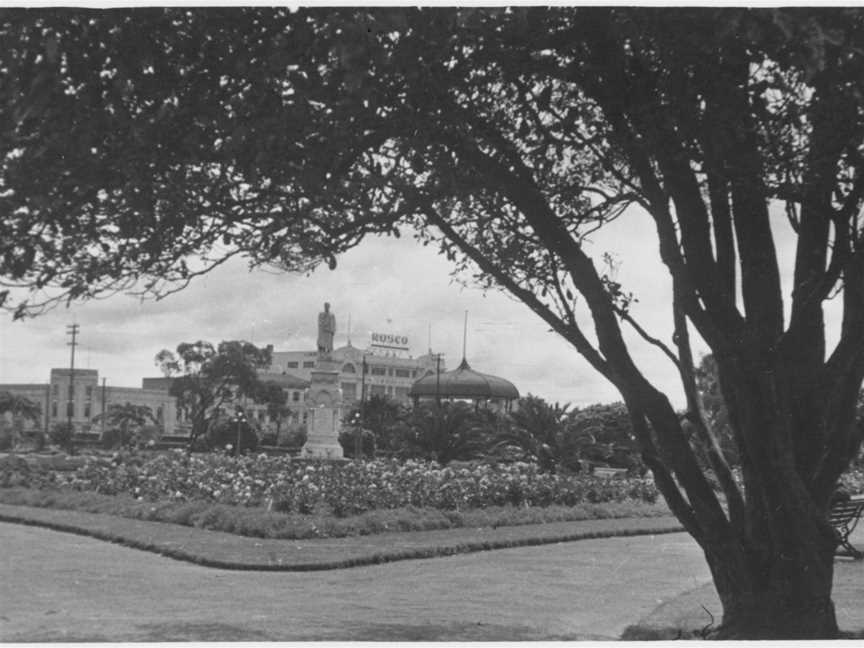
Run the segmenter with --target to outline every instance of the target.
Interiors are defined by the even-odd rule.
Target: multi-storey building
[[[149,407],[164,434],[173,434],[177,420],[177,408],[175,400],[165,387],[144,384],[142,388],[109,386],[104,383],[99,385],[98,370],[54,368],[50,373],[49,383],[32,384],[0,384],[0,391],[6,391],[29,399],[40,406],[41,414],[39,421],[25,423],[25,428],[38,429],[48,432],[54,424],[71,421],[77,432],[100,432],[103,424],[94,420],[112,404],[122,405],[127,403]]]
[[[350,404],[363,398],[364,389],[367,398],[373,395],[383,396],[406,404],[410,402],[409,391],[415,381],[439,370],[439,358],[431,353],[419,357],[403,356],[370,346],[366,350],[355,347],[350,343],[334,350],[331,355],[332,361],[338,364],[340,369],[340,384],[344,403]],[[263,375],[292,375],[308,382],[318,360],[318,351],[274,351],[272,365]],[[444,370],[443,359],[440,364],[440,370]]]

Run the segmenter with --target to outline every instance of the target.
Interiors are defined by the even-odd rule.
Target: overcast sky
[[[158,351],[184,341],[244,339],[282,351],[315,349],[317,314],[328,300],[337,319],[336,347],[347,342],[349,314],[353,345],[366,348],[371,330],[408,335],[412,356],[428,352],[430,324],[432,351],[444,353],[448,368],[454,368],[462,358],[463,314],[468,311],[467,358],[473,369],[505,377],[516,385],[522,395],[533,393],[549,400],[581,406],[620,399],[618,393],[581,358],[576,351],[526,307],[500,292],[464,288],[449,276],[453,266],[430,246],[424,248],[411,237],[368,239],[341,258],[334,272],[322,267],[309,277],[249,269],[240,261],[224,265],[183,290],[160,301],[143,301],[120,293],[107,299],[57,309],[36,319],[14,322],[4,313],[0,322],[0,382],[47,382],[50,368],[69,366],[66,326],[76,321],[80,328],[76,367],[97,369],[111,386],[140,386],[142,377],[160,375],[153,359]],[[659,264],[655,232],[645,215],[635,211],[626,214],[593,239],[587,250],[597,260],[606,250],[619,256],[619,281],[640,300],[632,309],[637,319],[656,336],[671,343],[670,286],[666,270]],[[634,339],[633,351],[640,368],[680,406],[683,402],[674,367],[667,358]],[[783,274],[790,275],[794,240],[782,217],[775,220]],[[697,341],[697,357],[708,349]]]

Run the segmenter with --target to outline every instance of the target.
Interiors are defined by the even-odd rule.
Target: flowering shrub
[[[32,466],[22,458],[11,455],[0,458],[0,487],[10,487],[43,488],[53,486],[56,480],[56,475],[53,471],[37,466]]]
[[[860,494],[864,493],[864,470],[860,467],[853,467],[841,476],[839,486],[844,490],[850,494]]]
[[[266,455],[233,457],[217,454],[190,455],[178,450],[148,457],[117,454],[112,457],[91,457],[76,472],[56,475],[57,485],[105,494],[129,494],[139,499],[184,501],[201,500],[224,504],[267,507],[277,511],[302,513],[325,512],[339,516],[352,515],[375,509],[390,509],[410,506],[454,510],[509,504],[523,506],[569,505],[630,500],[654,502],[659,494],[649,479],[605,479],[587,476],[567,476],[543,473],[534,464],[520,463],[496,466],[481,464],[455,468],[417,461],[380,460],[348,463],[304,462]]]

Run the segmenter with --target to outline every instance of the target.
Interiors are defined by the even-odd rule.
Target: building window
[[[383,367],[379,367],[373,366],[370,373],[377,376],[382,376],[386,375],[386,371]]]
[[[385,386],[383,385],[370,385],[370,395],[386,396]]]
[[[69,401],[68,403],[67,401],[67,417],[75,418],[74,406],[74,402],[73,401]]]
[[[343,394],[343,398],[346,400],[356,400],[356,383],[350,383],[342,382],[341,386]]]
[[[409,397],[409,388],[405,387],[395,387],[394,393],[396,400],[407,400]]]
[[[293,391],[292,394],[292,401],[295,402],[299,402],[300,398],[300,393],[297,391]]]
[[[58,398],[59,394],[59,384],[55,383],[53,384],[52,385],[52,394],[54,398]]]
[[[312,368],[315,366],[315,362],[313,361],[304,361],[303,364],[303,368]]]
[[[298,368],[298,366],[299,366],[297,361],[291,361],[286,363],[286,369],[293,368]]]
[[[409,370],[405,369],[396,369],[395,371],[395,375],[396,377],[405,378],[409,378],[411,377],[411,373]]]
[[[93,393],[93,387],[92,385],[89,385],[85,386],[85,399],[88,401],[92,401]]]
[[[305,425],[307,423],[308,419],[308,412],[306,411],[304,411],[302,415],[302,421]]]
[[[349,364],[344,365],[342,371],[345,373],[349,373],[353,374],[356,373],[356,369],[355,369],[354,365],[349,363]]]
[[[84,404],[84,418],[89,419],[91,418],[91,403],[88,402]]]
[[[388,376],[393,376],[393,369],[391,368],[390,367],[387,371]]]
[[[58,416],[58,404],[56,400],[52,401],[51,414],[52,418],[56,419]]]

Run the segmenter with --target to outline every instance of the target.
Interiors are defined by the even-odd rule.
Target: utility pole
[[[67,342],[67,346],[71,346],[70,367],[70,373],[67,403],[66,405],[67,413],[67,422],[69,437],[69,450],[73,450],[73,432],[74,428],[72,423],[74,404],[75,352],[79,328],[79,324],[75,323],[66,327],[66,333],[71,336],[71,342]]]
[[[435,419],[435,436],[437,439],[440,435],[441,423],[441,411],[440,388],[440,381],[441,353],[436,353],[436,396]]]
[[[440,378],[441,352],[436,355],[436,403],[440,408]]]
[[[101,429],[100,438],[104,437],[105,427],[105,419],[107,399],[106,396],[107,393],[106,384],[107,379],[103,377],[102,382],[102,388],[100,426]]]

